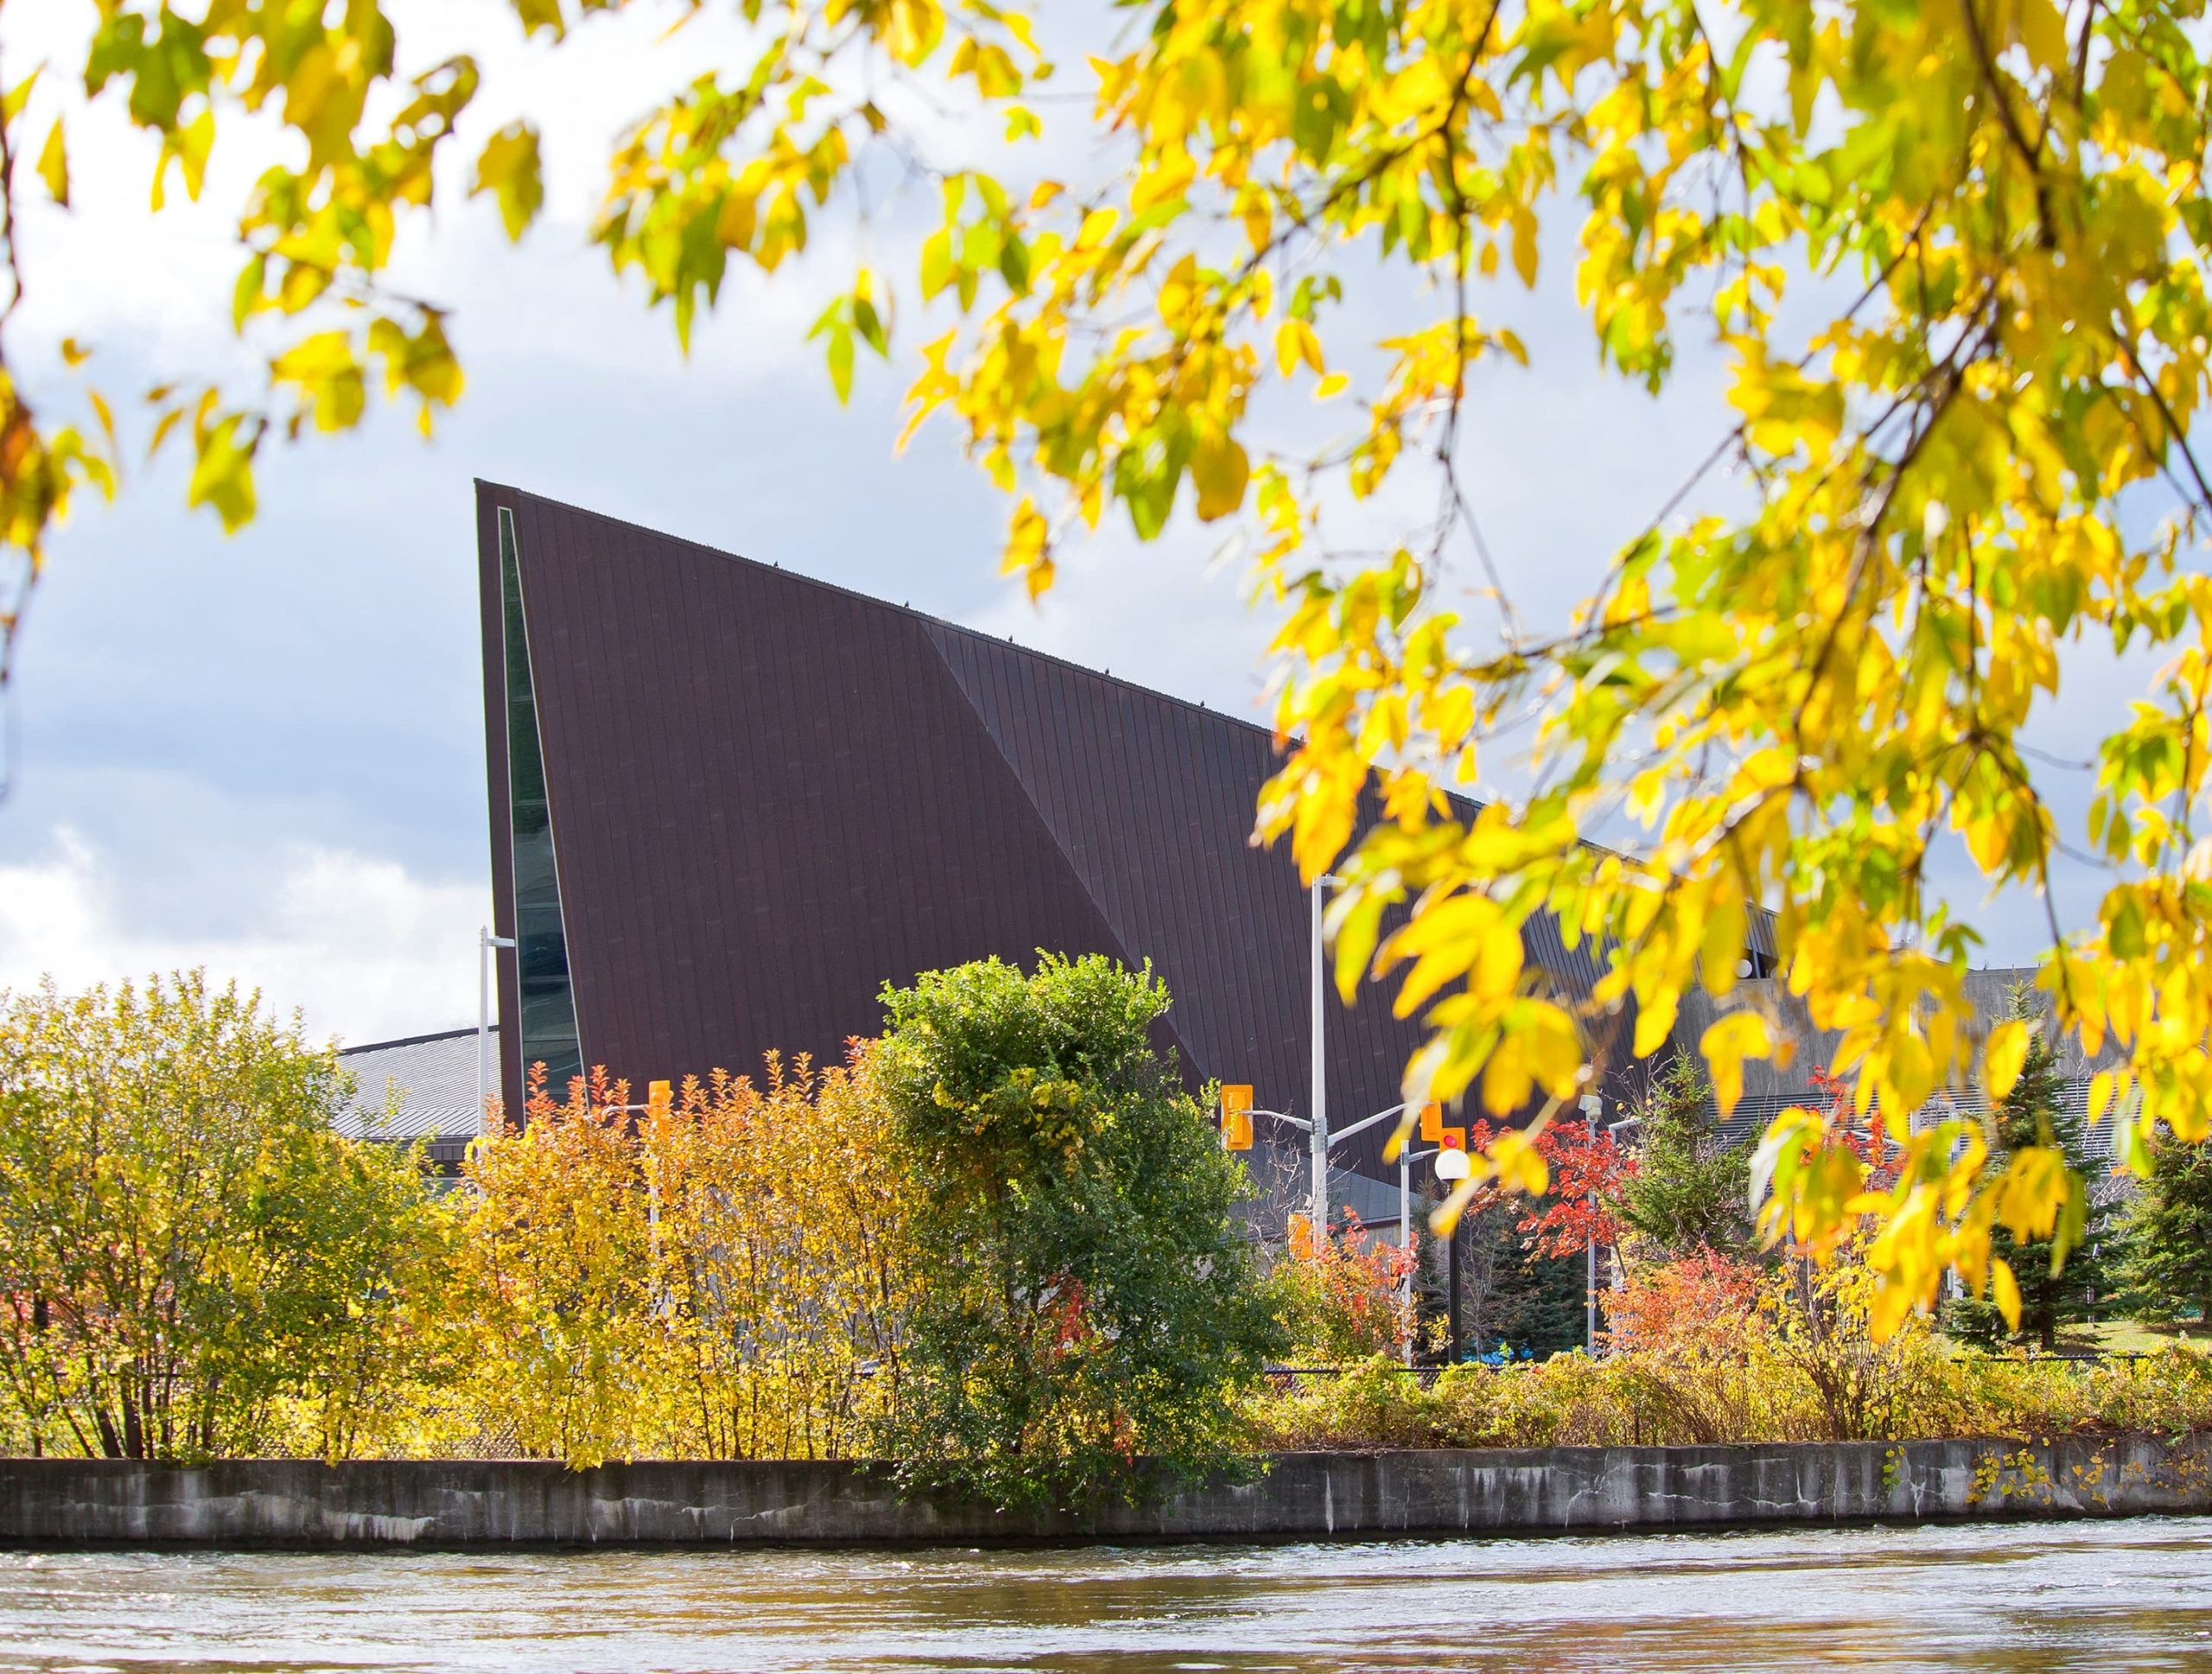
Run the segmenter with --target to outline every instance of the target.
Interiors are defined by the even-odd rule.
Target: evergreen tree
[[[1516,1200],[1500,1206],[1502,1211],[1477,1229],[1476,1236],[1490,1244],[1489,1285],[1478,1307],[1469,1346],[1480,1350],[1496,1349],[1502,1342],[1516,1353],[1528,1351],[1538,1358],[1583,1346],[1586,1336],[1586,1260],[1582,1256],[1546,1257],[1529,1249],[1528,1236],[1519,1229],[1524,1206]]]
[[[2192,1307],[2208,1324],[2212,1324],[2212,1145],[2182,1143],[2167,1134],[2152,1153],[2152,1167],[2122,1224],[2116,1276],[2135,1308],[2146,1314],[2169,1319]]]
[[[2007,1261],[2020,1288],[2021,1310],[2018,1329],[2011,1331],[1992,1299],[1968,1295],[1954,1299],[1944,1309],[1943,1324],[1953,1334],[1979,1343],[2032,1340],[2044,1350],[2054,1348],[2060,1325],[2089,1320],[2107,1287],[2101,1229],[2092,1224],[2055,1273],[2052,1239],[2019,1239],[2000,1224],[1992,1233],[1992,1255]],[[2024,986],[2012,993],[2007,1016],[2031,1023],[2029,1048],[2018,1078],[1986,1123],[1992,1178],[2019,1151],[2032,1146],[2056,1147],[2064,1156],[2071,1189],[2087,1201],[2086,1177],[2089,1166],[2081,1118],[2064,1104],[2058,1059],[2042,1025],[2042,1010]]]
[[[1695,1060],[1685,1054],[1670,1060],[1642,1103],[1636,1170],[1624,1183],[1619,1218],[1625,1228],[1656,1244],[1670,1260],[1707,1250],[1725,1253],[1743,1250],[1751,1241],[1748,1148],[1727,1143],[1719,1132],[1706,1077]]]

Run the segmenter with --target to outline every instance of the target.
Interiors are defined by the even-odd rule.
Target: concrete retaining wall
[[[166,1544],[236,1547],[460,1546],[1172,1539],[1284,1539],[2020,1516],[2100,1516],[2212,1511],[2212,1434],[2173,1442],[2146,1436],[2060,1439],[2047,1444],[1975,1442],[1281,1454],[1259,1481],[1206,1486],[1148,1509],[1115,1507],[1081,1517],[1020,1516],[900,1500],[883,1468],[843,1463],[645,1461],[578,1472],[543,1461],[226,1461],[192,1468],[108,1461],[0,1460],[0,1545]]]

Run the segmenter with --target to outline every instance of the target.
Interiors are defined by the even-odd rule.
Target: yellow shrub
[[[802,1060],[789,1074],[771,1058],[765,1088],[718,1073],[709,1082],[687,1081],[670,1113],[638,1121],[624,1083],[578,1084],[560,1107],[536,1090],[525,1126],[496,1134],[472,1149],[456,1303],[472,1348],[467,1395],[483,1429],[512,1435],[524,1452],[588,1465],[611,1456],[828,1457],[851,1455],[898,1387],[897,1324],[910,1286],[899,1181],[868,1154],[868,1137],[880,1124],[864,1055],[847,1066],[816,1073]]]

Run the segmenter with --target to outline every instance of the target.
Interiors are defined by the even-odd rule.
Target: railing
[[[2033,1364],[2056,1364],[2088,1367],[2109,1364],[2126,1364],[2158,1359],[2158,1353],[2146,1351],[2069,1350],[2048,1352],[2031,1350],[2017,1355],[1962,1348],[1950,1356],[1955,1361],[1980,1360]],[[1333,1380],[1376,1364],[1370,1360],[1346,1365],[1277,1365],[1266,1368],[1263,1377],[1272,1391],[1279,1394],[1292,1393],[1310,1384]],[[1437,1363],[1408,1366],[1389,1361],[1389,1371],[1414,1378],[1421,1389],[1432,1388],[1446,1366]],[[1471,1357],[1461,1364],[1494,1367],[1538,1364],[1541,1358],[1534,1355],[1505,1356],[1494,1353]]]
[[[2097,1365],[2113,1362],[2133,1362],[2159,1358],[2155,1353],[2145,1351],[2115,1351],[2090,1349],[2050,1351],[2028,1350],[2019,1356],[1985,1353],[1978,1357],[1996,1359],[2018,1359],[2029,1363],[2045,1363],[2051,1362],[2088,1365]]]

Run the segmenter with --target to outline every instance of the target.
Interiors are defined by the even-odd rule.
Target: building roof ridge
[[[473,1035],[478,1033],[477,1027],[472,1026],[341,1047],[338,1054],[342,1057],[374,1051],[385,1050]],[[489,1024],[489,1032],[497,1034],[499,1028],[497,1021]]]
[[[1012,650],[1022,655],[1099,681],[1274,738],[1273,728],[1227,710],[1215,710],[1202,700],[1189,699],[1010,639],[1002,639],[973,627],[800,570],[722,549],[693,538],[524,489],[476,478],[479,487],[536,502],[569,514],[583,517],[694,549],[705,555],[785,578],[970,639],[984,646]]]

